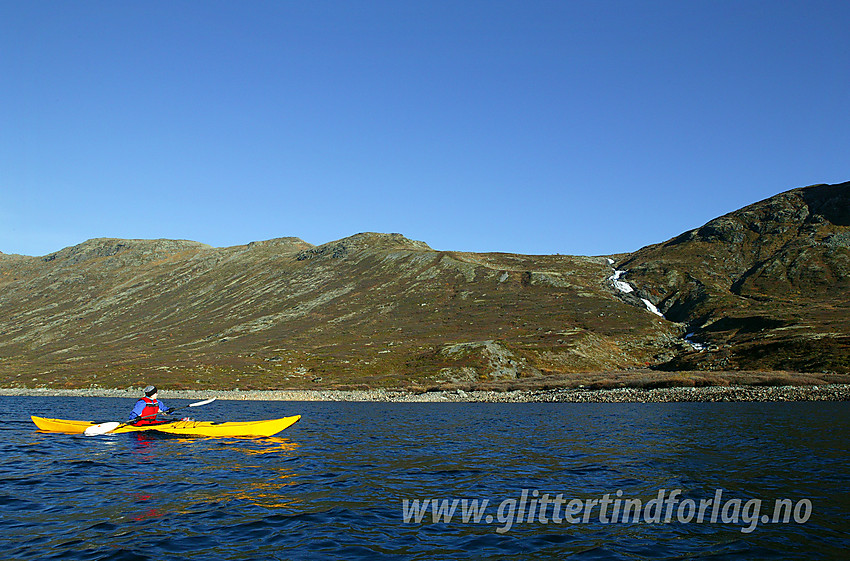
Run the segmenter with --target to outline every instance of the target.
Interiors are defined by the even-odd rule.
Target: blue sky
[[[665,240],[727,212],[797,186],[850,181],[850,3],[837,1],[516,1],[156,2],[64,2],[0,0],[0,251],[40,256],[94,237],[190,239],[221,247],[292,235],[317,245],[363,231],[399,232],[439,249],[544,254],[610,254]]]

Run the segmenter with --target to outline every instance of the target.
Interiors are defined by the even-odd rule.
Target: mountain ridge
[[[440,251],[399,234],[365,232],[316,246],[293,236],[221,248],[187,240],[125,240],[99,237],[41,257],[0,255],[0,386],[84,387],[93,384],[124,387],[150,381],[177,388],[272,388],[473,384],[529,381],[571,385],[587,372],[666,370],[689,371],[751,370],[847,373],[850,369],[850,330],[847,293],[850,289],[850,183],[794,189],[734,211],[676,237],[629,254],[606,256],[533,255]]]

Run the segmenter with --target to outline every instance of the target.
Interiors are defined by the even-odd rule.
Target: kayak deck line
[[[107,434],[149,431],[191,436],[228,437],[265,437],[272,436],[284,430],[299,420],[302,416],[296,415],[277,419],[254,421],[230,422],[219,422],[184,420],[180,420],[159,424],[138,426],[124,425]],[[32,421],[40,430],[48,432],[57,432],[69,434],[83,434],[87,428],[97,424],[89,421],[67,420],[31,416]]]

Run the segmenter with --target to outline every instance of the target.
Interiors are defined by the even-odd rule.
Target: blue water
[[[41,433],[29,422],[29,414],[59,418],[122,419],[133,403],[126,399],[0,397],[3,413],[0,423],[0,559],[134,560],[353,559],[844,559],[850,542],[850,469],[847,465],[850,406],[844,403],[586,404],[457,404],[302,403],[221,401],[191,411],[197,419],[250,420],[302,414],[301,421],[277,437],[258,439],[190,439],[127,434],[93,437]],[[759,523],[748,531],[745,522],[635,522],[601,523],[598,511],[587,521],[554,523],[552,505],[543,517],[519,522],[518,507],[525,489],[527,519],[530,500],[557,496],[584,501],[621,491],[623,498],[641,498],[645,504],[663,490],[681,489],[681,500],[711,499],[720,488],[724,501],[762,499],[762,513],[773,513],[773,499],[790,498],[803,519],[806,499],[812,504],[805,522]],[[418,521],[404,522],[403,500],[489,499],[491,522],[462,521],[459,510],[448,522],[429,511]],[[170,399],[169,407],[188,403]]]

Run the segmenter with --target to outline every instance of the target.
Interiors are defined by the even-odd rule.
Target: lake
[[[756,403],[538,404],[290,402],[221,401],[190,410],[194,418],[206,420],[253,420],[301,414],[303,419],[276,437],[256,439],[212,439],[126,434],[93,437],[40,433],[28,415],[101,421],[125,419],[133,400],[107,398],[2,397],[3,415],[0,424],[0,541],[3,559],[126,560],[200,559],[205,560],[330,559],[843,559],[850,544],[850,444],[850,406],[842,402]],[[186,405],[186,400],[165,400],[168,406]]]

